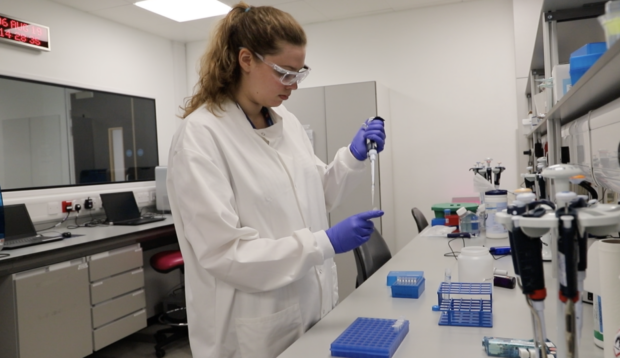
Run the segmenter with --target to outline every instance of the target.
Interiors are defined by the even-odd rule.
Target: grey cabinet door
[[[362,83],[348,84],[325,87],[325,96],[327,139],[327,152],[328,158],[333,158],[339,149],[349,145],[354,136],[367,118],[377,115],[375,82],[364,82]],[[371,186],[371,172],[370,165],[368,165],[362,181],[356,189],[334,210],[330,214],[332,225],[354,214],[372,209]],[[379,172],[379,166],[377,162],[375,177],[375,207],[381,208]],[[381,233],[381,219],[374,219],[375,227]]]
[[[290,99],[285,103],[285,107],[290,111],[295,114],[302,124],[309,124],[314,133],[314,143],[315,154],[326,163],[330,163],[339,149],[348,146],[360,127],[367,118],[377,115],[377,98],[375,82],[359,83],[300,89],[294,92]],[[330,213],[330,226],[354,214],[372,209],[371,190],[371,179],[370,166],[368,166],[362,182],[343,201],[340,206]],[[347,297],[355,288],[357,271],[353,253],[349,252],[335,257],[335,261],[338,267],[339,295],[341,300]],[[379,167],[377,162],[375,207],[381,207]],[[381,233],[381,219],[374,219],[374,224]]]
[[[88,267],[84,260],[79,260],[56,264],[48,267],[13,275],[15,288],[17,307],[19,346],[19,358],[59,357],[68,358],[81,358],[93,353],[89,289]]]

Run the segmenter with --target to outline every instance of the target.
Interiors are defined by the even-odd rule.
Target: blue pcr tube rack
[[[362,358],[391,358],[409,331],[409,321],[405,320],[369,318],[359,317],[332,343],[330,348],[332,356],[337,357]]]
[[[439,325],[444,326],[493,327],[492,306],[492,287],[491,283],[452,283],[442,282],[437,292],[439,305],[439,310],[441,314]],[[476,298],[462,298],[469,295],[478,297]]]

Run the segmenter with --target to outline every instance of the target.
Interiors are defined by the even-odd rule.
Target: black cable
[[[65,222],[69,217],[71,212],[67,212],[67,214],[64,219],[63,219],[59,222],[55,224],[55,225],[41,230],[37,230],[37,232],[41,232],[55,228],[59,226]]]
[[[448,245],[451,251],[450,253],[446,253],[445,252],[444,257],[453,257],[458,261],[457,257],[460,252],[461,251],[454,251],[451,246],[451,242],[455,240],[456,240],[460,239],[458,238],[455,238],[448,241]],[[465,244],[464,238],[460,238],[463,241],[463,247],[467,246]]]
[[[501,255],[497,256],[492,254],[493,258],[496,260],[498,260],[505,257],[510,256],[512,255]]]

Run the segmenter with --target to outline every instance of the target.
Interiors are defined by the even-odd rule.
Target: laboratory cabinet
[[[142,249],[138,243],[125,247],[2,277],[0,284],[0,343],[2,358],[35,358],[48,357],[81,358],[145,327],[147,322]]]
[[[313,143],[315,154],[325,163],[330,163],[339,149],[348,146],[359,129],[368,117],[381,116],[389,122],[389,96],[387,88],[375,81],[308,88],[297,89],[283,105],[298,118],[306,130]],[[388,145],[379,156],[377,165],[375,197],[374,207],[387,211],[384,217],[373,220],[378,231],[382,233],[391,250],[395,253],[396,243],[393,233],[393,214],[387,209],[393,205],[392,187],[386,184],[391,182],[391,159]],[[334,225],[350,216],[373,208],[371,193],[371,168],[368,164],[361,182],[349,192],[339,207],[335,208],[329,215],[330,225]],[[339,294],[341,300],[355,289],[356,268],[353,253],[349,252],[335,257],[338,268]],[[389,130],[388,122],[385,131]]]
[[[0,316],[1,322],[0,343],[2,358],[34,358],[49,357],[80,358],[92,353],[92,339],[90,295],[89,291],[88,264],[85,258],[73,260],[14,274],[9,276],[5,276],[1,284],[3,295],[0,299]]]

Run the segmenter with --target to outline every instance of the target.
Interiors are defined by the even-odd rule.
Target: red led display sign
[[[50,31],[48,27],[21,20],[16,19],[12,17],[0,14],[0,41],[29,47],[47,51],[51,51],[50,42]]]

